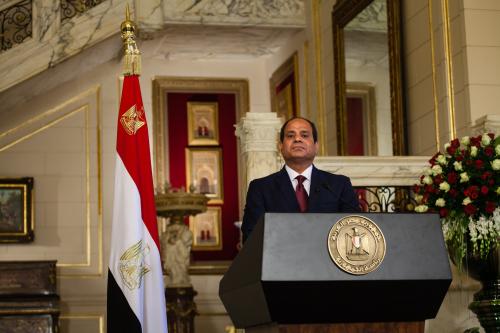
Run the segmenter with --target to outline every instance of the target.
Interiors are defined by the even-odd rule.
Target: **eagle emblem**
[[[148,273],[150,269],[144,262],[144,257],[149,251],[149,247],[144,247],[142,239],[135,244],[130,247],[124,252],[120,258],[119,265],[119,269],[120,275],[124,284],[131,290],[137,289],[141,287],[143,276]]]
[[[120,118],[120,122],[127,134],[131,135],[135,135],[138,130],[144,125],[145,125],[144,114],[143,108],[137,109],[135,104],[124,113]]]

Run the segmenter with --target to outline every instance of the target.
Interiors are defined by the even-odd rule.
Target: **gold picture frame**
[[[187,169],[186,176],[186,182],[187,190],[194,186],[194,192],[205,194],[209,199],[208,204],[223,204],[223,194],[222,161],[222,152],[221,148],[215,147],[211,148],[207,147],[199,148],[186,148],[186,165]]]
[[[221,211],[221,207],[217,207],[209,206],[205,212],[189,218],[189,227],[193,234],[193,240],[192,251],[213,251],[222,250],[222,232]]]
[[[278,117],[282,117],[286,120],[300,115],[299,81],[298,54],[296,51],[272,74],[269,82],[270,86],[271,106],[273,112],[276,112]]]
[[[188,145],[197,145],[201,146],[218,145],[219,143],[218,114],[218,102],[187,102],[188,134]]]
[[[33,178],[28,177],[24,178],[0,179],[0,243],[24,243],[33,241],[34,237],[33,205]]]

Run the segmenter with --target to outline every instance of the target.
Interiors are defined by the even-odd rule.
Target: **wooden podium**
[[[267,213],[259,222],[220,283],[219,295],[236,328],[245,328],[248,333],[359,333],[398,332],[403,333],[424,332],[424,320],[435,317],[451,281],[451,273],[438,215],[431,214],[385,214],[381,213],[359,214],[374,222],[380,229],[385,238],[386,248],[385,258],[377,269],[365,275],[353,275],[341,270],[331,259],[327,245],[329,231],[338,220],[351,214],[317,214]]]

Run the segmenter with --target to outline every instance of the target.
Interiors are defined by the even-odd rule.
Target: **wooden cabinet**
[[[33,333],[54,333],[58,332],[58,320],[60,312],[59,299],[56,290],[56,261],[0,261],[0,332]]]

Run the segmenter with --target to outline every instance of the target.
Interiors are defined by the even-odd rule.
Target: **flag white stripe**
[[[164,295],[158,295],[158,291],[163,290],[163,276],[161,268],[161,261],[158,247],[151,236],[141,217],[141,199],[137,186],[126,169],[119,155],[117,154],[115,170],[115,191],[111,241],[110,270],[136,316],[141,323],[143,332],[166,332],[165,314],[161,313],[165,307],[165,300]],[[140,288],[131,290],[124,284],[118,267],[121,255],[129,248],[142,239],[145,250],[144,264],[151,270],[143,276],[143,280]]]

